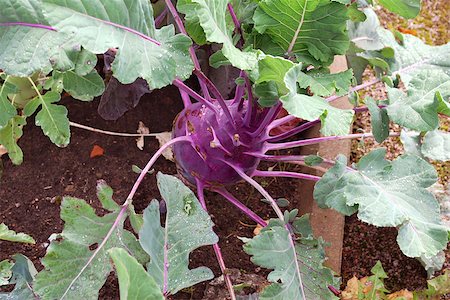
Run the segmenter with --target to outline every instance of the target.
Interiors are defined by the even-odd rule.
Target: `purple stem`
[[[242,203],[224,188],[215,188],[217,189],[213,189],[213,191],[218,193],[228,200],[231,203],[243,212],[247,216],[258,224],[264,227],[268,224],[260,217],[249,208]]]
[[[212,93],[216,98],[224,113],[233,126],[237,126],[236,125],[235,121],[229,110],[224,98],[223,97],[217,88],[201,70],[195,70],[194,73],[198,76],[199,80],[204,82],[206,84],[207,88],[211,90]]]
[[[179,90],[184,106],[184,108],[185,108],[189,107],[192,103],[190,99],[189,94],[182,89],[180,87]]]
[[[238,85],[236,86],[235,95],[232,103],[235,104],[241,101],[243,97],[246,85],[245,86],[245,82],[243,85]],[[240,73],[239,77],[243,77],[242,78],[245,76],[245,72],[241,70]]]
[[[308,174],[292,172],[280,171],[267,171],[255,170],[252,176],[261,177],[286,177],[291,178],[304,179],[314,181],[319,181],[322,177]]]
[[[230,277],[227,273],[227,270],[223,257],[220,247],[218,243],[217,243],[213,245],[213,248],[225,281],[231,298],[232,300],[236,300],[236,296],[235,295],[233,285]],[[196,178],[197,188],[197,192],[198,198],[203,209],[208,213],[205,200],[204,197],[204,185],[197,179]]]
[[[201,103],[206,106],[217,114],[218,112],[217,108],[210,102],[190,88],[185,83],[178,79],[176,79],[171,83],[180,89],[181,90],[185,92],[190,96]]]
[[[256,109],[254,106],[254,100],[253,96],[251,83],[247,75],[244,73],[245,74],[244,76],[245,84],[247,88],[248,98],[248,105],[246,113],[244,119],[244,123],[248,128],[250,125],[254,112]]]
[[[88,260],[68,286],[60,299],[64,298],[70,289],[78,279],[81,275],[92,262],[96,256],[103,248],[114,231],[119,224],[126,211],[130,204],[139,186],[142,182],[145,176],[162,153],[168,148],[177,143],[182,142],[191,142],[190,137],[184,136],[175,138],[170,141],[162,146],[151,158],[138,177],[125,201],[122,205],[122,207],[112,226],[102,241],[97,248],[93,253]]]
[[[241,46],[244,44],[243,35],[240,22],[238,19],[232,6],[229,2],[227,5],[227,8],[232,18],[235,28],[240,36],[240,41]]]
[[[315,126],[315,125],[320,123],[320,120],[316,120],[314,121],[308,122],[301,125],[293,128],[281,134],[274,136],[270,136],[265,140],[271,142],[276,142],[290,137],[307,130]]]
[[[188,36],[187,32],[181,19],[178,13],[171,0],[165,0],[166,6],[170,12],[174,19],[180,32]],[[189,52],[192,60],[194,64],[194,69],[200,71],[201,69],[200,64],[197,57],[195,53],[195,49],[192,45],[189,49]],[[206,85],[199,77],[199,83],[203,93],[208,100],[209,100],[209,93]]]
[[[282,107],[281,102],[278,102],[278,103],[271,107],[266,115],[263,120],[258,127],[254,132],[250,133],[250,136],[255,137],[261,134],[274,119],[276,118]]]
[[[155,20],[155,26],[159,28],[162,24],[168,13],[168,9],[167,6]]]
[[[314,144],[322,142],[330,141],[334,141],[350,139],[361,138],[372,138],[374,134],[370,133],[364,133],[360,134],[351,134],[343,136],[330,136],[314,138],[297,141],[281,143],[271,144],[265,144],[265,151],[276,150],[287,149],[297,147]],[[400,133],[393,132],[388,135],[392,137],[401,135]]]
[[[246,181],[259,191],[269,202],[276,213],[279,219],[284,223],[284,216],[281,210],[274,199],[270,195],[265,189],[254,180],[243,172],[240,168],[229,163],[225,161],[223,161],[230,166]],[[300,271],[300,268],[298,260],[297,253],[295,249],[295,244],[289,227],[286,223],[285,228],[288,232],[290,245],[292,248],[294,255],[293,259],[295,263],[297,276],[298,276],[301,292],[303,298],[301,299],[306,299],[305,294],[304,288]]]

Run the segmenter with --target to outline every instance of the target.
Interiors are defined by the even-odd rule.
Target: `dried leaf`
[[[138,130],[137,128],[137,133],[144,134],[148,134],[150,133],[149,128],[145,126],[145,124],[141,121],[139,121]],[[136,141],[137,147],[141,150],[145,149],[144,148],[144,136],[140,136]]]
[[[103,148],[97,145],[94,145],[92,149],[90,154],[90,158],[93,158],[103,156],[105,151],[104,150]]]
[[[161,147],[172,139],[172,133],[170,132],[163,132],[158,134],[157,133],[156,137],[159,142],[159,147]],[[173,153],[171,148],[167,148],[162,154],[166,159],[170,161],[174,161]]]
[[[398,29],[398,31],[404,34],[410,34],[416,36],[418,35],[416,30],[404,28],[399,26],[397,29]]]
[[[387,298],[387,299],[391,300],[399,299],[408,300],[412,300],[413,298],[413,293],[405,289],[388,295]]]
[[[359,286],[359,282],[356,276],[355,276],[349,280],[345,289],[341,294],[341,299],[344,300],[359,300],[358,296]]]
[[[8,152],[4,146],[0,145],[0,157],[5,154],[7,154],[7,152]]]

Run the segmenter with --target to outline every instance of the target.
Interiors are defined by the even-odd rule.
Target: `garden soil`
[[[30,118],[28,124],[24,129],[24,136],[18,141],[24,152],[25,160],[21,166],[13,166],[7,158],[3,157],[4,172],[0,182],[0,223],[4,222],[13,230],[30,234],[36,241],[36,246],[0,241],[0,261],[20,252],[29,257],[40,271],[43,267],[39,261],[45,254],[49,236],[62,231],[63,223],[59,218],[61,197],[70,196],[84,199],[95,208],[100,215],[105,213],[96,197],[96,182],[102,178],[115,190],[114,199],[121,204],[129,192],[137,176],[132,170],[132,165],[143,167],[159,146],[154,138],[146,138],[144,151],[137,149],[135,138],[109,136],[72,127],[71,145],[63,149],[54,146]],[[405,257],[398,248],[395,240],[396,234],[395,229],[380,229],[363,224],[352,217],[347,220],[344,247],[342,273],[345,281],[354,275],[361,276],[368,275],[372,266],[380,259],[390,277],[387,281],[388,289],[395,290],[403,288],[416,289],[426,287],[426,273],[416,260]],[[139,120],[149,127],[151,132],[170,131],[175,116],[182,108],[178,93],[174,88],[169,87],[145,96],[137,107],[115,122],[102,120],[97,113],[98,100],[86,103],[67,98],[62,100],[68,109],[70,121],[106,130],[132,133],[137,131]],[[227,267],[239,270],[242,277],[261,278],[267,275],[268,271],[253,265],[242,249],[242,243],[237,237],[252,237],[255,224],[219,195],[207,192],[206,196],[208,208],[215,224],[215,231],[221,238],[220,243]],[[302,194],[295,179],[267,179],[259,182],[276,198],[287,198],[290,202],[288,209],[294,209],[302,200]],[[239,184],[229,189],[233,194],[265,219],[274,216],[268,204],[261,202],[261,196],[251,187],[245,184]],[[140,212],[155,198],[160,199],[154,174],[146,176],[134,199],[136,210]],[[203,265],[210,267],[218,277],[220,273],[212,247],[203,247],[190,255],[191,267]],[[209,283],[204,283],[176,294],[172,299],[202,299]],[[100,293],[100,299],[119,299],[117,280],[112,273]],[[173,162],[160,158],[154,166],[155,171],[176,175],[176,168]],[[102,147],[105,151],[104,155],[93,158],[89,156],[94,145]],[[248,288],[245,292],[253,292],[256,288]],[[278,168],[289,168],[284,164]]]

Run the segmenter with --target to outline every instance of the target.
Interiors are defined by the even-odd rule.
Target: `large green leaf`
[[[167,26],[159,30],[155,29],[152,13],[152,9],[148,0],[120,0],[116,1],[96,0],[82,2],[75,0],[43,0],[44,13],[49,23],[60,32],[67,34],[73,34],[73,39],[79,43],[86,49],[97,54],[106,52],[110,48],[119,48],[112,66],[114,76],[122,83],[126,84],[134,82],[138,77],[144,78],[151,88],[160,88],[169,84],[177,77],[181,79],[187,79],[192,72],[193,66],[188,53],[191,42],[189,38],[181,34],[175,35],[173,26]]]
[[[245,252],[251,255],[252,262],[260,266],[273,270],[268,276],[268,280],[273,283],[264,289],[259,296],[259,299],[283,300],[302,299],[301,286],[305,292],[307,299],[337,299],[328,289],[328,285],[339,286],[339,279],[334,277],[332,271],[322,265],[325,259],[325,253],[323,249],[323,241],[313,239],[312,236],[303,236],[295,242],[295,248],[292,247],[290,234],[281,222],[272,219],[267,227],[263,228],[259,234],[251,239],[243,239]],[[296,257],[299,265],[301,280],[297,271],[294,257]],[[304,231],[312,231],[304,228],[298,228],[300,224],[294,223],[294,228]],[[303,219],[299,219],[297,223],[305,223]]]
[[[8,155],[12,162],[17,165],[21,164],[23,160],[23,153],[20,147],[18,146],[17,141],[22,135],[23,133],[22,127],[26,124],[26,119],[22,116],[16,116],[11,118],[8,123],[4,128],[0,129],[0,144],[4,146],[8,151]]]
[[[435,198],[426,188],[432,185],[437,179],[437,175],[432,165],[417,156],[409,155],[403,155],[391,162],[384,159],[386,149],[376,149],[361,159],[354,170],[345,166],[347,161],[341,158],[336,163],[316,185],[314,193],[314,198],[327,206],[345,213],[341,206],[353,207],[358,206],[358,218],[365,222],[378,226],[390,226],[399,228],[397,240],[402,251],[409,257],[433,256],[446,247],[448,238],[447,228],[442,225],[439,210],[439,205]]]
[[[14,288],[11,292],[7,293],[0,293],[0,300],[30,300],[36,298],[31,288],[32,282],[37,272],[32,262],[26,257],[20,254],[17,254],[12,257],[15,262],[11,267],[10,270],[12,272],[12,276],[10,280],[9,279],[9,284],[15,284]]]
[[[5,0],[1,2],[0,19],[0,69],[11,75],[26,77],[37,71],[49,72],[51,68],[50,58],[60,52],[63,45],[69,41],[69,36],[57,32],[52,30],[42,14],[41,1],[37,0]]]
[[[54,236],[45,256],[42,260],[45,269],[37,275],[34,285],[35,292],[44,300],[49,299],[97,299],[99,290],[103,285],[112,269],[108,250],[115,247],[125,248],[141,262],[146,261],[145,256],[138,242],[132,233],[123,229],[124,218],[117,220],[121,207],[113,205],[109,196],[104,194],[104,186],[99,188],[100,201],[105,208],[113,210],[101,217],[97,215],[92,207],[83,200],[69,197],[65,197],[61,206],[61,218],[65,224],[62,233]],[[101,243],[113,225],[115,221],[119,222],[104,246],[93,256],[94,252]]]
[[[323,64],[330,64],[333,60],[334,55],[339,54],[344,54],[348,48],[349,44],[349,40],[346,32],[347,10],[345,5],[329,0],[260,0],[254,15],[255,29],[261,34],[269,36],[272,40],[266,40],[271,44],[275,43],[279,47],[285,52],[293,45],[292,52],[300,57],[300,61],[304,61],[301,56],[311,56],[316,60]],[[265,52],[271,54],[279,55],[283,53],[277,53]],[[266,50],[269,47],[265,45]]]
[[[164,227],[161,226],[159,204],[158,200],[153,200],[144,212],[144,223],[139,233],[140,242],[144,250],[149,254],[151,259],[147,267],[148,272],[154,279],[162,291],[173,294],[182,289],[215,277],[208,267],[200,267],[193,269],[189,269],[189,254],[194,250],[202,246],[215,244],[219,241],[212,229],[213,224],[208,214],[203,210],[194,194],[177,178],[159,173],[157,176],[159,189],[162,197],[166,203],[167,210]],[[163,279],[167,278],[166,284]]]
[[[440,90],[444,91],[450,95],[450,77],[438,70],[424,69],[411,80],[406,87],[406,94],[399,89],[393,88],[388,88],[388,95],[390,104],[386,108],[389,116],[392,121],[409,129],[419,131],[430,131],[436,129],[439,124],[438,110],[439,104],[438,98],[434,95]]]
[[[108,251],[114,263],[119,282],[120,294],[120,299],[135,300],[161,300],[165,299],[154,279],[149,275],[140,263],[125,250],[120,248],[114,248]]]
[[[22,233],[17,233],[14,231],[9,229],[7,225],[1,222],[0,227],[0,240],[5,240],[15,242],[28,243],[35,244],[35,240],[30,236],[26,234]]]
[[[30,116],[41,106],[40,110],[37,114],[35,120],[36,125],[41,127],[45,135],[49,137],[52,142],[58,146],[63,147],[68,146],[70,139],[70,129],[69,120],[67,116],[68,112],[65,106],[53,104],[60,101],[60,94],[51,91],[42,95],[40,94],[28,103],[24,109],[25,115]]]
[[[232,27],[229,27],[226,19],[227,13],[227,5],[230,0],[183,0],[178,2],[177,8],[180,12],[185,14],[185,18],[192,24],[198,23],[203,29],[207,41],[214,43],[223,44],[222,52],[225,57],[230,61],[233,66],[243,70],[253,70],[257,65],[257,58],[255,53],[242,51],[235,47],[232,35]]]
[[[385,7],[389,10],[405,18],[414,18],[419,14],[420,10],[420,8],[421,0],[379,0],[379,3]]]

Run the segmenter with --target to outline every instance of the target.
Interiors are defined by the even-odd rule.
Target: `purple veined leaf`
[[[122,84],[115,78],[112,76],[101,98],[98,108],[98,112],[103,119],[108,120],[116,120],[125,114],[129,110],[135,108],[139,102],[140,98],[145,94],[151,92],[145,79],[139,78],[134,82],[130,84]],[[105,66],[106,64],[106,58],[105,60]]]

